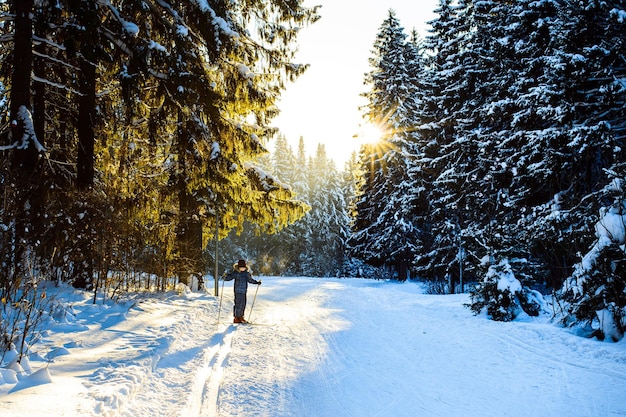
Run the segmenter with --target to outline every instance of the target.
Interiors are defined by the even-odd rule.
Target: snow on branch
[[[603,249],[613,244],[620,245],[621,248],[626,251],[626,214],[624,214],[625,207],[614,207],[605,207],[600,210],[600,219],[595,226],[596,241],[590,250],[574,268],[573,279],[568,280],[568,284],[573,290],[575,294],[584,294],[582,285],[590,271],[592,271]]]
[[[9,150],[14,149],[17,147],[17,142],[14,143],[10,145],[8,145],[0,146],[0,151],[5,151]]]
[[[44,43],[58,50],[66,51],[66,47],[64,45],[54,42],[49,39],[40,37],[36,35],[33,35],[33,41],[40,43]],[[34,54],[37,51],[33,51]]]
[[[277,178],[260,167],[252,163],[246,161],[243,164],[244,169],[249,173],[255,176],[262,188],[262,191],[269,193],[269,192],[281,189],[291,191],[291,187],[287,184],[283,183]]]
[[[618,23],[624,23],[622,22],[626,21],[626,11],[620,9],[614,8],[609,13],[613,18],[613,16],[617,18]]]
[[[220,155],[221,154],[221,150],[220,146],[218,142],[213,142],[211,146],[211,149],[210,160],[216,160]]]
[[[121,16],[118,9],[111,4],[109,0],[98,0],[99,4],[108,8],[112,12],[115,17],[120,23],[125,31],[132,36],[135,37],[139,34],[139,27],[135,23],[127,21],[123,18]]]
[[[68,87],[64,84],[56,83],[45,78],[38,77],[33,74],[31,74],[31,79],[36,82],[42,83],[52,87],[67,91],[71,93],[79,96],[83,94],[73,89]]]
[[[48,54],[46,54],[33,50],[33,55],[41,57],[48,61],[55,63],[61,66],[64,66],[72,70],[77,71],[78,71],[78,68],[74,65],[71,64],[67,62],[54,57]]]
[[[203,12],[208,13],[211,17],[212,22],[214,26],[218,28],[223,34],[230,37],[234,39],[239,39],[240,35],[237,31],[233,30],[230,23],[223,18],[217,15],[213,8],[209,5],[207,0],[195,0],[199,7]],[[220,40],[216,35],[215,40],[217,45],[222,44]]]
[[[128,47],[123,41],[116,37],[114,33],[110,31],[105,29],[103,32],[104,36],[110,40],[112,42],[126,54],[132,57],[133,55],[132,51]]]
[[[243,64],[239,63],[236,64],[237,69],[241,76],[245,79],[249,79],[254,78],[255,74],[249,69],[249,67]]]
[[[17,115],[18,121],[13,120],[11,124],[21,122],[23,127],[23,134],[21,139],[21,143],[16,143],[16,148],[22,150],[28,149],[29,144],[29,140],[34,146],[38,153],[45,153],[46,151],[45,147],[38,140],[34,129],[32,117],[30,111],[23,105],[21,105],[18,110]]]

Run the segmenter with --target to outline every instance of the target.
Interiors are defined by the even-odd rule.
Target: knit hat
[[[240,259],[237,264],[237,268],[247,268],[247,266],[245,260]]]

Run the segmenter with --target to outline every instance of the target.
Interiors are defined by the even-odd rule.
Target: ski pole
[[[256,290],[255,289],[255,294],[251,306],[248,318],[248,323],[250,320],[251,316],[255,301],[256,301],[256,299],[259,287],[260,287],[260,284],[258,284]]]
[[[219,304],[218,313],[217,324],[219,325],[220,321],[219,323],[221,313],[222,303],[222,299],[223,295],[224,287],[225,280],[222,279],[222,284],[220,293],[220,297]]]

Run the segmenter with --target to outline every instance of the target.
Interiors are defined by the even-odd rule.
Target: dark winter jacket
[[[234,270],[227,274],[224,278],[225,281],[229,281],[234,279],[234,293],[246,293],[247,291],[248,283],[254,284],[258,284],[259,282],[251,277],[252,276],[248,270],[242,272],[237,270]]]

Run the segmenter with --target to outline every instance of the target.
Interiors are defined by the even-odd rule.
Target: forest
[[[88,289],[111,285],[111,275],[123,276],[124,280],[140,271],[151,275],[161,289],[168,278],[175,276],[183,282],[205,273],[207,266],[202,253],[208,240],[226,236],[231,229],[242,227],[244,218],[263,233],[273,233],[302,217],[309,207],[295,197],[290,188],[258,167],[256,159],[267,152],[264,144],[274,132],[269,122],[278,110],[275,103],[281,90],[307,68],[292,61],[298,27],[318,20],[317,11],[282,2],[181,2],[31,1],[0,2],[3,17],[2,58],[3,129],[2,190],[1,295],[10,297],[31,274],[41,274]]]
[[[272,125],[281,91],[306,70],[308,64],[294,62],[298,30],[320,19],[318,7],[305,8],[301,1],[114,0],[0,1],[0,95],[1,207],[0,216],[0,295],[5,305],[34,304],[37,280],[50,279],[109,294],[132,288],[165,290],[173,282],[192,283],[241,257],[254,260],[253,268],[260,273],[428,280],[435,292],[471,291],[474,311],[486,307],[495,320],[511,320],[517,307],[536,314],[538,294],[554,294],[564,323],[582,322],[590,325],[608,316],[620,336],[626,328],[625,154],[626,100],[626,12],[622,1],[563,0],[505,1],[441,0],[427,37],[404,29],[394,10],[382,17],[364,80],[364,118],[385,133],[379,142],[365,145],[344,167],[338,168],[321,145],[314,156],[304,154],[304,137],[295,151]],[[512,274],[521,284],[519,290],[499,287],[498,274]]]
[[[267,169],[288,181],[312,208],[302,220],[275,235],[225,240],[259,260],[259,268],[290,275],[357,276],[428,280],[433,292],[471,291],[473,311],[487,310],[494,320],[511,320],[522,310],[534,316],[542,309],[542,295],[554,296],[553,314],[566,324],[586,323],[588,332],[603,337],[603,327],[620,339],[626,327],[625,178],[626,70],[623,2],[569,1],[441,1],[427,37],[422,39],[415,31],[407,33],[392,9],[379,28],[370,59],[371,71],[364,76],[365,118],[384,132],[382,140],[364,146],[339,175],[327,167],[323,148],[308,163],[300,148],[295,156],[279,141]],[[512,276],[520,285],[514,289],[500,286],[501,276]]]
[[[624,2],[618,1],[441,1],[428,36],[422,41],[406,33],[392,10],[377,35],[371,60],[372,71],[365,76],[368,84],[366,116],[386,130],[385,139],[362,150],[359,161],[363,174],[356,193],[354,221],[348,243],[349,249],[370,264],[393,265],[399,280],[411,276],[447,283],[447,291],[464,290],[464,283],[472,281],[472,309],[478,312],[486,307],[492,319],[514,319],[516,307],[536,316],[540,307],[538,293],[553,293],[564,324],[588,323],[587,331],[599,333],[610,327],[620,339],[625,329],[626,283],[625,209],[626,47]],[[514,277],[520,284],[515,289],[502,286],[501,276]]]

